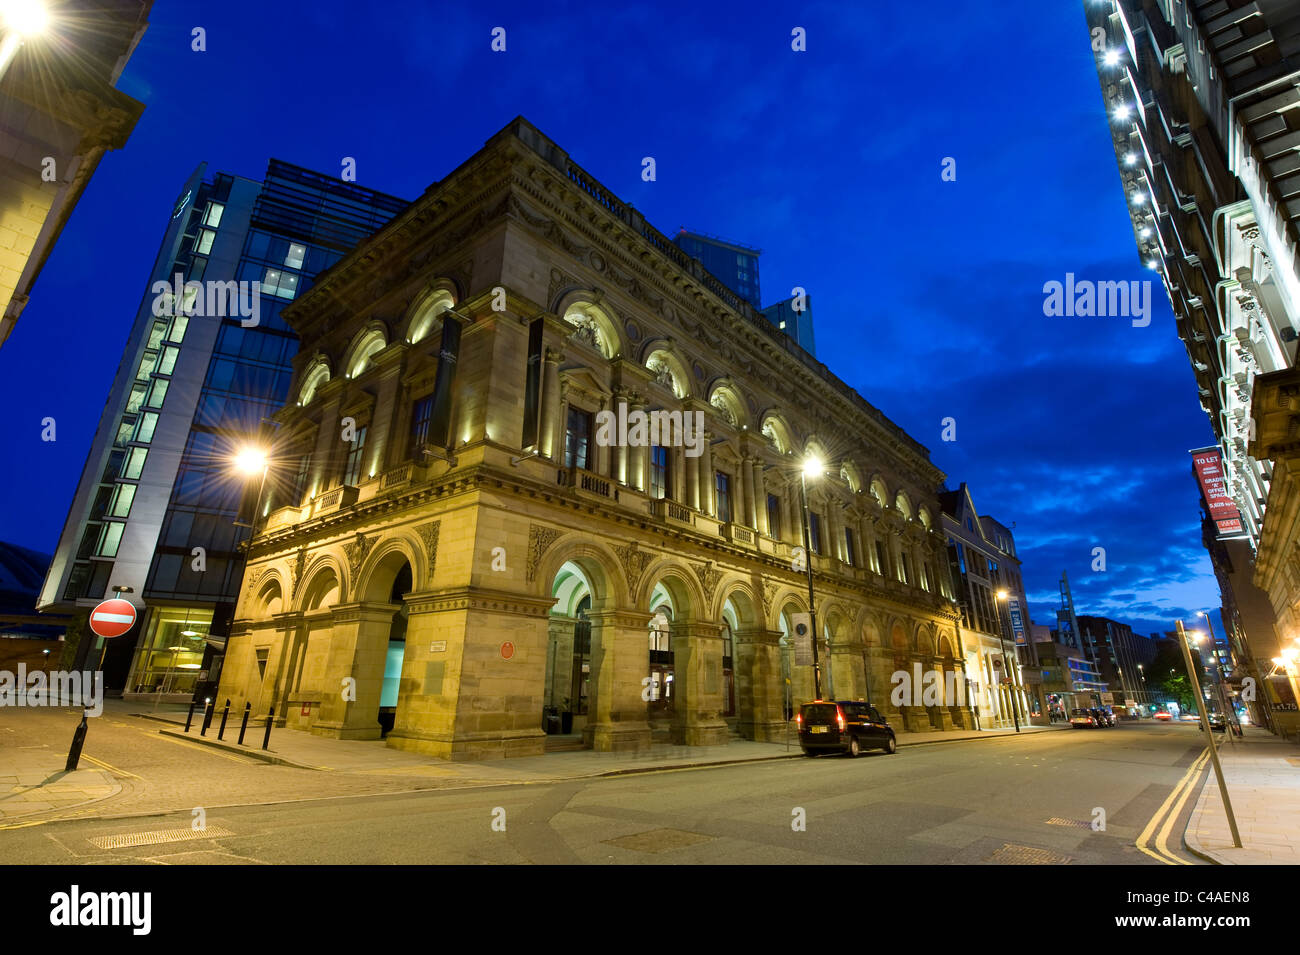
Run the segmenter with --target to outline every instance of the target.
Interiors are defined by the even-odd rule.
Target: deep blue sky
[[[148,106],[126,148],[105,158],[35,287],[32,301],[0,355],[0,390],[15,453],[0,473],[0,539],[52,553],[173,202],[195,164],[260,179],[270,156],[338,175],[342,156],[357,157],[359,183],[413,199],[521,113],[665,233],[684,225],[761,247],[763,302],[777,301],[801,284],[814,298],[818,354],[832,369],[928,447],[953,488],[966,480],[979,510],[1014,525],[1035,621],[1054,624],[1058,577],[1068,569],[1079,612],[1109,615],[1150,633],[1219,602],[1200,536],[1198,500],[1187,450],[1214,443],[1163,288],[1156,284],[1151,326],[1138,329],[1122,318],[1045,318],[1042,287],[1070,272],[1095,279],[1150,279],[1137,257],[1109,137],[1081,3],[939,1],[922,15],[909,4],[758,5],[753,3],[547,4],[159,3],[119,86]],[[38,440],[45,415],[58,420],[57,443]],[[207,53],[190,51],[193,26],[207,29]],[[641,158],[657,159],[657,182],[641,182]],[[807,53],[789,49],[794,26],[807,29]],[[507,53],[488,48],[496,25],[507,30]],[[1107,572],[1090,570],[1094,546],[1107,548]],[[957,442],[939,439],[944,417],[957,420]],[[942,158],[956,158],[957,181],[941,181]]]

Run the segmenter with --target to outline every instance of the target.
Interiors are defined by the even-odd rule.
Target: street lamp
[[[1011,692],[1013,716],[1016,732],[1020,733],[1020,725],[1018,701],[1019,686],[1018,682],[1018,659],[1011,673],[1017,675],[1012,677],[1012,688]],[[1005,669],[1008,665],[1008,656],[1005,635],[1005,624],[1002,616],[1001,607],[999,605],[999,636]],[[1009,601],[1009,594],[1007,590],[1003,589],[996,592],[996,597],[1000,605]]]
[[[48,25],[49,18],[44,3],[39,0],[0,0],[0,19],[3,23],[4,30],[0,43],[0,78],[4,75],[19,50],[25,41],[43,33]]]
[[[811,551],[810,530],[811,519],[806,491],[806,482],[809,477],[820,476],[824,473],[824,463],[814,455],[809,455],[804,461],[800,473],[801,502],[803,514],[803,532],[810,622],[812,629],[812,650],[815,699],[821,699],[820,669],[818,647],[819,635],[814,604],[814,587]]]
[[[253,528],[257,520],[265,487],[267,474],[269,470],[269,455],[265,450],[254,446],[244,446],[234,455],[233,464],[235,469],[243,478],[248,478],[260,472],[260,480],[251,523],[234,521],[235,526]]]

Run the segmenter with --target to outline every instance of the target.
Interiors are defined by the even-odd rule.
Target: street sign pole
[[[1195,670],[1188,640],[1182,621],[1178,619],[1176,623],[1180,646],[1182,650],[1189,679],[1197,702],[1201,725],[1206,738],[1235,848],[1241,848],[1242,844],[1216,748],[1200,686]]]

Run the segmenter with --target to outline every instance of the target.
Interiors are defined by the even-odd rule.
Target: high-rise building
[[[1102,680],[1110,690],[1122,693],[1125,699],[1131,701],[1141,699],[1142,672],[1138,666],[1148,667],[1155,657],[1157,648],[1146,636],[1134,633],[1129,625],[1107,618],[1091,615],[1077,616],[1081,639]]]
[[[811,355],[816,356],[811,299],[809,294],[797,295],[762,309],[761,313],[778,328],[797,341],[800,346]]]
[[[1293,511],[1300,483],[1284,480],[1281,493],[1274,487],[1275,471],[1285,477],[1294,444],[1286,413],[1300,382],[1295,366],[1300,337],[1300,205],[1295,200],[1300,161],[1300,8],[1291,0],[1226,3],[1216,0],[1109,0],[1084,3],[1122,185],[1141,259],[1164,284],[1218,447],[1223,491],[1239,512],[1223,522],[1219,538],[1242,536],[1256,553],[1253,577],[1268,594],[1278,623],[1286,628],[1300,592],[1287,568],[1298,539],[1289,522],[1264,521],[1265,510]],[[1252,659],[1270,659],[1283,651],[1274,625],[1255,613],[1253,628],[1241,632]],[[1216,572],[1222,585],[1249,578],[1238,561],[1232,574]],[[1240,594],[1224,594],[1224,614],[1249,599]],[[1279,411],[1272,431],[1264,420],[1270,411]]]
[[[46,15],[46,24],[21,47],[7,67],[0,66],[0,246],[0,346],[9,337],[56,242],[103,157],[111,150],[123,147],[145,107],[114,87],[146,28],[153,0],[66,0]],[[8,45],[15,27],[6,23],[4,40]]]
[[[947,542],[950,574],[961,611],[966,673],[981,689],[981,722],[984,727],[1047,722],[1047,710],[1019,559],[1011,530],[991,517],[979,515],[964,481],[957,490],[939,492],[942,515],[941,527]]]
[[[700,260],[706,270],[756,309],[761,309],[759,273],[759,257],[762,251],[701,233],[689,231],[682,228],[673,240],[687,255]]]
[[[108,688],[133,693],[189,693],[201,677],[216,678],[215,654],[228,627],[242,572],[241,542],[247,533],[234,524],[245,488],[231,464],[242,445],[257,442],[286,398],[298,341],[279,313],[321,273],[405,206],[405,201],[273,159],[262,182],[222,173],[207,177],[201,164],[183,186],[173,209],[38,604],[39,609],[88,607],[117,591],[144,609],[132,631],[101,650]]]

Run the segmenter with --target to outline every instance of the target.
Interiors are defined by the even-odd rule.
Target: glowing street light
[[[1107,66],[1116,66],[1119,62],[1119,52],[1113,49],[1106,52],[1103,57],[1103,63]]]
[[[25,41],[40,35],[46,30],[49,20],[48,13],[43,2],[39,0],[0,0],[0,22],[3,26],[3,35],[0,39],[0,78],[4,75],[8,67]]]
[[[260,508],[270,463],[268,453],[263,449],[251,445],[242,447],[235,455],[232,462],[235,470],[245,478],[250,478],[257,474],[261,475],[258,491],[252,515],[252,523],[246,523],[238,520],[233,522],[236,526],[252,528],[256,522]]]

